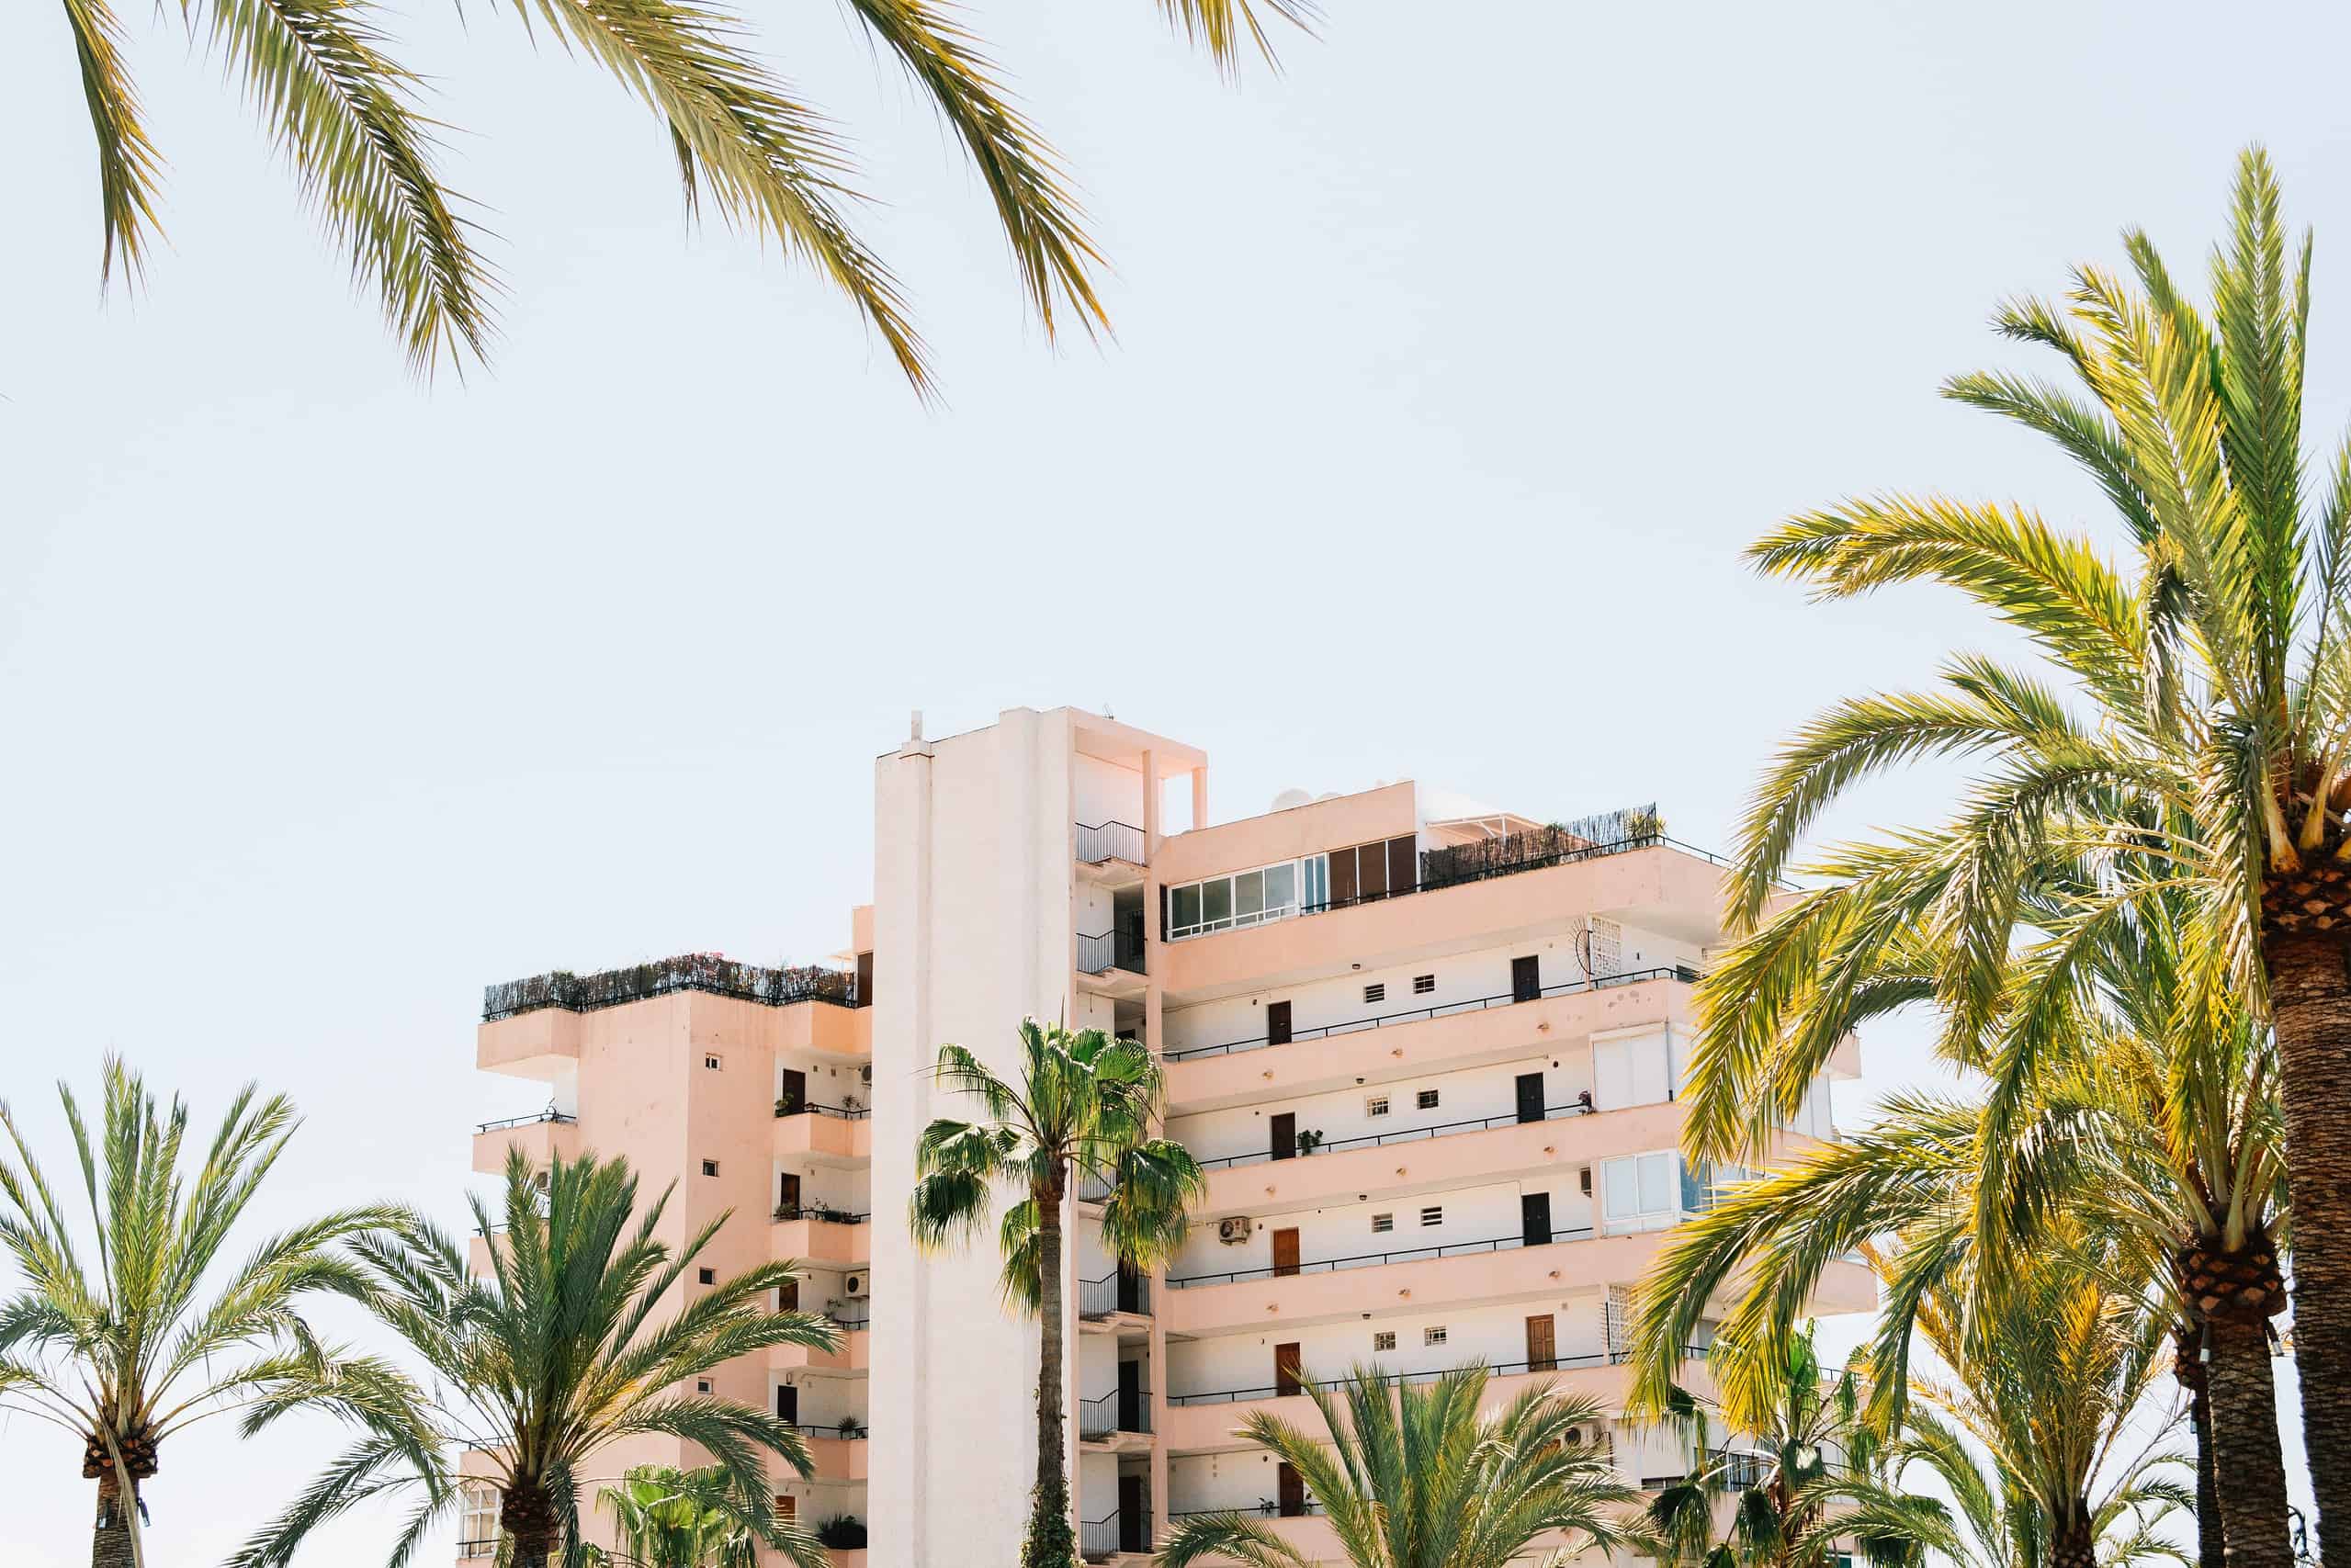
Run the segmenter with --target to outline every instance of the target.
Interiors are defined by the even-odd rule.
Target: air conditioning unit
[[[1249,1217],[1238,1216],[1220,1219],[1218,1226],[1218,1240],[1225,1245],[1245,1244],[1250,1239],[1254,1224]]]
[[[864,1272],[853,1272],[844,1276],[844,1294],[851,1299],[863,1299],[868,1296],[868,1278]]]

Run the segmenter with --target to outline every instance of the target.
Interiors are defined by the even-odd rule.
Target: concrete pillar
[[[1192,828],[1206,827],[1208,819],[1207,767],[1204,762],[1191,769]]]

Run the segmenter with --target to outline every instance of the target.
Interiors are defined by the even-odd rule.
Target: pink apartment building
[[[1462,802],[1410,782],[1315,800],[1293,791],[1264,814],[1209,826],[1204,754],[1098,715],[1010,709],[990,727],[942,740],[915,737],[876,761],[874,896],[831,968],[760,971],[702,961],[492,988],[479,1040],[480,1067],[548,1081],[553,1119],[482,1129],[474,1165],[495,1169],[516,1139],[538,1155],[591,1146],[678,1184],[677,1230],[733,1208],[716,1264],[732,1269],[770,1255],[807,1260],[797,1304],[833,1314],[849,1332],[840,1356],[784,1355],[720,1373],[714,1392],[782,1410],[811,1431],[819,1473],[776,1483],[799,1517],[864,1521],[875,1568],[971,1563],[975,1543],[1017,1540],[1033,1468],[1035,1329],[1000,1310],[992,1247],[918,1258],[903,1228],[914,1132],[932,1116],[971,1114],[922,1076],[940,1041],[960,1042],[1010,1070],[1013,1024],[1027,1014],[1139,1037],[1166,1061],[1169,1128],[1209,1168],[1209,1198],[1184,1254],[1160,1275],[1125,1275],[1085,1232],[1081,1192],[1068,1292],[1070,1463],[1080,1541],[1090,1561],[1141,1560],[1171,1520],[1192,1511],[1261,1509],[1309,1548],[1330,1538],[1298,1481],[1233,1434],[1256,1408],[1312,1421],[1300,1384],[1367,1360],[1409,1374],[1488,1361],[1498,1400],[1546,1377],[1619,1406],[1626,1297],[1670,1227],[1737,1172],[1690,1169],[1677,1151],[1691,984],[1721,940],[1719,866],[1637,810],[1559,825]],[[1625,1479],[1656,1485],[1688,1466],[1678,1435],[1613,1419],[1606,1434]],[[1825,1314],[1872,1308],[1874,1286],[1859,1265],[1837,1265],[1815,1303]],[[1834,1135],[1825,1083],[1785,1134],[1790,1147]],[[495,1508],[466,1532],[486,1543]],[[1859,1071],[1849,1041],[1836,1073]],[[1171,793],[1185,828],[1162,820]]]

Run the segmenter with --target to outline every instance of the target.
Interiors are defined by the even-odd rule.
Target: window
[[[701,1172],[706,1177],[717,1177],[719,1173],[719,1164],[717,1160],[705,1159],[700,1162]]]
[[[1601,1166],[1601,1179],[1604,1230],[1615,1233],[1664,1229],[1676,1223],[1681,1195],[1678,1156],[1670,1152],[1659,1152],[1609,1160]]]
[[[498,1541],[501,1498],[497,1492],[487,1486],[469,1485],[463,1488],[458,1548],[461,1558],[495,1557]]]
[[[1425,995],[1432,993],[1435,988],[1435,977],[1433,974],[1414,976],[1412,984],[1413,995]]]
[[[703,1285],[714,1285],[716,1281],[715,1268],[704,1267],[697,1270],[698,1282]]]
[[[704,1064],[706,1070],[723,1070],[723,1058],[716,1054],[706,1054]]]
[[[1390,1111],[1390,1101],[1386,1095],[1369,1097],[1365,1102],[1365,1114],[1370,1117],[1380,1117],[1388,1115]]]
[[[1440,1104],[1440,1091],[1433,1089],[1425,1089],[1417,1092],[1417,1108],[1422,1110],[1436,1109]]]
[[[1385,983],[1374,983],[1366,985],[1363,988],[1362,996],[1364,1003],[1377,1003],[1385,1000]]]
[[[1379,1331],[1373,1335],[1373,1348],[1374,1352],[1394,1351],[1396,1347],[1396,1334],[1393,1331]]]
[[[1424,1347],[1442,1347],[1448,1342],[1448,1328],[1444,1325],[1436,1325],[1424,1328]]]
[[[1166,939],[1173,940],[1288,918],[1301,912],[1301,893],[1310,901],[1319,900],[1328,882],[1323,857],[1317,856],[1246,870],[1166,889]]]
[[[1422,1207],[1419,1212],[1419,1224],[1424,1227],[1441,1225],[1443,1219],[1443,1210],[1441,1204]]]
[[[1379,1213],[1371,1216],[1371,1229],[1373,1234],[1388,1234],[1394,1230],[1394,1214],[1390,1213]]]

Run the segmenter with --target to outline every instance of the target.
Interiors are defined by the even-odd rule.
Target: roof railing
[[[807,1000],[851,1007],[862,1006],[853,972],[819,966],[774,968],[744,964],[713,953],[692,953],[585,975],[557,971],[485,987],[482,1018],[487,1022],[550,1008],[582,1012],[691,990],[780,1008]]]

